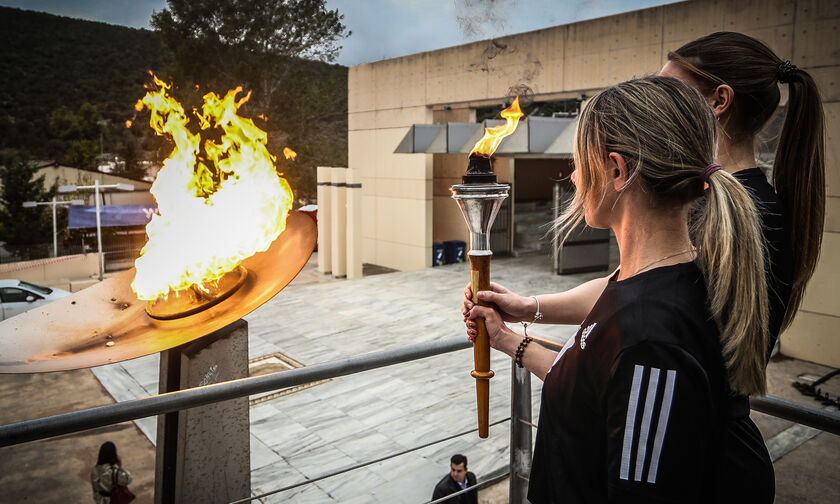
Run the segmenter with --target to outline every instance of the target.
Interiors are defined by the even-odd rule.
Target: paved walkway
[[[333,470],[418,446],[475,427],[474,381],[468,373],[473,368],[471,350],[463,351],[340,378],[251,407],[251,444],[252,490],[256,495],[319,476]],[[251,358],[280,352],[306,365],[433,340],[465,336],[459,306],[462,290],[469,277],[467,264],[371,276],[352,281],[326,281],[310,264],[295,283],[246,318],[249,324],[249,353]],[[263,502],[362,502],[417,503],[431,496],[431,489],[447,470],[449,457],[458,451],[467,454],[470,468],[480,476],[508,464],[508,423],[492,427],[487,441],[471,435],[267,498]],[[546,257],[497,259],[492,270],[493,279],[523,293],[542,293],[566,289],[596,275],[553,276]],[[156,355],[92,370],[110,393],[119,401],[157,393],[158,359]],[[510,359],[494,351],[491,364],[497,375],[491,382],[491,421],[509,416]],[[565,341],[577,328],[559,326],[542,328],[541,335]],[[137,425],[154,443],[156,419],[138,420]],[[540,380],[533,380],[535,413],[538,409]]]
[[[251,446],[252,488],[255,495],[312,478],[335,469],[395,452],[475,427],[471,351],[463,351],[337,379],[251,407]],[[335,281],[316,272],[313,260],[289,287],[249,317],[251,358],[280,351],[306,365],[425,341],[464,336],[458,306],[462,289],[468,276],[466,264],[373,276],[353,281]],[[100,442],[113,438],[134,475],[138,503],[151,502],[155,451],[141,431],[154,440],[155,419],[138,420],[139,431],[128,423],[3,449],[0,453],[0,489],[15,502],[87,502],[90,492],[86,476]],[[492,428],[486,441],[471,435],[261,500],[265,502],[394,502],[419,503],[430,496],[432,486],[446,471],[450,454],[463,451],[479,477],[507,464],[507,423]],[[34,375],[0,376],[0,424],[156,394],[158,367],[157,355],[91,370],[108,388],[105,394],[89,370]],[[835,474],[840,460],[840,436],[816,432],[785,421],[753,413],[776,459],[777,503],[840,503],[840,484]],[[552,276],[546,258],[496,259],[493,271],[494,279],[522,293],[539,293],[565,289],[592,276]],[[797,360],[778,358],[769,365],[768,393],[818,406],[789,386],[802,372],[822,376],[828,368]],[[492,363],[497,374],[491,383],[491,421],[509,415],[509,360],[495,352]],[[539,334],[564,340],[574,332],[574,327],[537,327]],[[533,379],[536,405],[540,382]]]

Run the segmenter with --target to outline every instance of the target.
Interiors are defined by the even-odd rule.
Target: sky
[[[674,2],[661,0],[327,0],[327,7],[345,14],[344,23],[353,34],[342,42],[343,48],[336,62],[347,66],[452,46],[474,41],[540,29]],[[152,12],[166,8],[166,0],[0,0],[1,5],[139,28],[148,28]]]

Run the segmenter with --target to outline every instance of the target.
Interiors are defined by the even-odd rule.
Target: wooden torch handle
[[[484,318],[476,318],[477,334],[474,344],[474,370],[470,373],[476,380],[478,424],[479,438],[487,438],[489,434],[489,380],[494,376],[494,372],[490,369],[490,345]],[[490,263],[492,254],[488,253],[484,255],[469,255],[471,270],[471,283],[473,295],[473,303],[486,307],[486,303],[479,301],[476,294],[479,290],[490,290]]]

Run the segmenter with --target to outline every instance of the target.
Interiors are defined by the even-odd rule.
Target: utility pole
[[[134,186],[130,184],[124,184],[120,183],[107,185],[100,185],[98,178],[93,185],[87,186],[81,186],[69,185],[59,186],[58,192],[63,193],[75,192],[82,190],[94,190],[96,210],[96,220],[97,234],[98,252],[99,274],[99,281],[102,281],[104,277],[104,257],[102,249],[101,228],[101,218],[100,213],[101,209],[100,194],[105,190],[134,191]]]
[[[21,205],[25,208],[31,208],[43,205],[48,205],[52,207],[53,237],[53,257],[58,257],[57,232],[57,213],[56,209],[58,206],[69,205],[80,205],[85,204],[83,200],[62,201],[58,201],[56,197],[54,196],[51,201],[42,201],[44,202],[29,201],[25,202]]]

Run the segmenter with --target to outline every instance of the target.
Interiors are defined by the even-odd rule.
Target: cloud
[[[473,41],[539,29],[673,2],[658,0],[369,0],[327,0],[327,8],[338,10],[345,15],[344,23],[354,33],[344,41],[338,62],[344,65],[352,65],[453,46]],[[4,5],[127,26],[148,28],[152,12],[166,7],[166,0],[0,0],[0,5]]]

